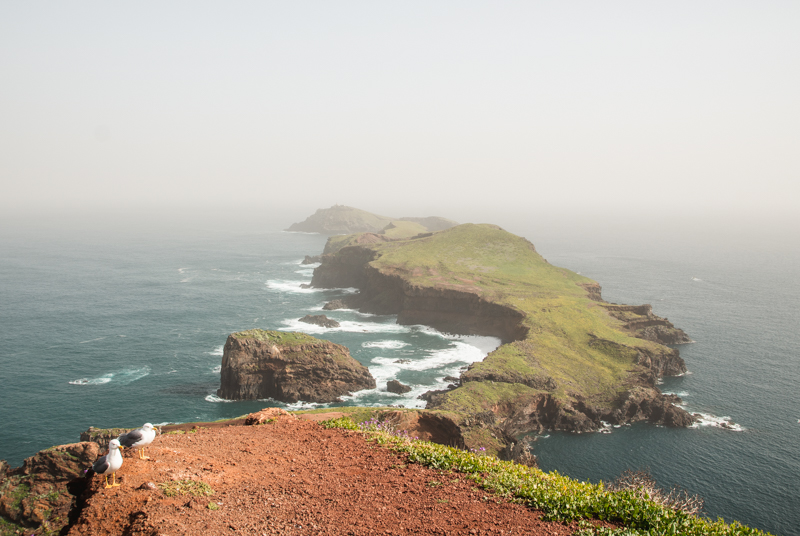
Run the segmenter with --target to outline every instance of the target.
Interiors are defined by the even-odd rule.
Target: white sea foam
[[[688,392],[686,391],[677,391],[673,392],[669,391],[663,391],[661,392],[665,395],[673,395],[677,396],[681,398],[685,398],[690,396]]]
[[[111,381],[113,374],[106,374],[106,375],[96,378],[90,379],[84,378],[67,382],[72,385],[99,385],[107,383]]]
[[[232,400],[223,399],[214,394],[209,394],[204,398],[207,402],[218,403],[223,403],[234,402],[236,401]]]
[[[698,421],[693,424],[690,428],[709,427],[715,427],[732,431],[740,432],[746,429],[742,426],[732,421],[730,417],[728,416],[719,417],[711,414],[701,413],[697,413],[694,415],[699,415]]]
[[[115,373],[113,377],[114,381],[124,384],[128,384],[138,380],[149,375],[151,371],[150,366],[146,366],[136,369],[125,369]]]
[[[399,349],[410,345],[407,343],[402,341],[394,340],[386,340],[384,341],[374,341],[366,342],[362,343],[362,347],[367,348],[394,349]]]
[[[212,372],[216,373],[220,373],[221,371],[221,365],[218,365],[212,369]]]
[[[224,346],[220,345],[210,352],[208,352],[209,355],[216,356],[222,356],[223,354]]]
[[[83,378],[67,382],[72,385],[102,385],[113,381],[122,384],[129,384],[150,374],[151,368],[146,366],[138,369],[124,369],[120,371],[112,373],[108,373],[95,378]]]
[[[313,276],[314,268],[302,268],[304,269],[297,270],[294,272],[301,275],[310,277]]]
[[[268,280],[266,283],[267,288],[281,292],[285,292],[307,294],[319,292],[324,289],[312,288],[301,288],[301,285],[310,283],[309,281],[287,280]]]
[[[408,327],[396,324],[384,323],[378,323],[347,321],[340,321],[340,327],[327,328],[299,321],[299,319],[287,319],[282,321],[285,327],[278,329],[289,331],[300,331],[313,334],[319,334],[333,331],[348,332],[381,333],[406,333],[409,331]]]
[[[384,368],[403,370],[426,371],[448,367],[456,371],[460,366],[482,360],[486,354],[479,348],[460,341],[454,341],[451,347],[430,352],[427,357],[404,360],[399,364],[397,358],[377,357],[373,359],[372,363]]]
[[[79,344],[84,344],[101,340],[105,339],[107,337],[100,337],[93,339],[79,342]]]

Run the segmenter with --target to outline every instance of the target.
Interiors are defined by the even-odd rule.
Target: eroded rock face
[[[325,403],[339,401],[339,397],[358,390],[376,388],[376,382],[367,368],[351,357],[346,347],[305,335],[302,340],[284,343],[271,340],[268,332],[254,330],[243,334],[261,333],[264,338],[252,338],[239,333],[229,336],[224,347],[221,372],[221,386],[217,394],[223,398],[233,400],[248,400],[270,398],[285,402],[303,401]],[[301,335],[281,333],[280,336]]]
[[[8,470],[6,464],[3,470],[3,476],[0,480],[3,489],[0,498],[0,515],[19,526],[38,529],[41,527],[43,532],[56,533],[68,523],[68,515],[74,498],[67,490],[67,483],[84,475],[84,470],[89,468],[100,454],[100,449],[95,442],[81,442],[48,448],[25,460],[20,468]]]
[[[457,423],[447,416],[426,411],[403,411],[399,410],[384,413],[381,418],[392,425],[396,431],[406,431],[410,437],[415,437],[422,440],[465,448],[465,442]]]

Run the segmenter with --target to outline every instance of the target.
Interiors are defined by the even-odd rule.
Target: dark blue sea
[[[200,225],[79,226],[29,225],[25,221],[4,220],[0,235],[0,456],[15,465],[44,447],[78,440],[79,433],[87,428],[211,420],[238,416],[269,405],[272,401],[228,402],[216,398],[223,345],[229,333],[252,328],[302,330],[347,346],[354,357],[370,368],[379,388],[347,396],[343,404],[424,406],[417,395],[446,385],[442,378],[483,357],[500,343],[492,337],[457,337],[422,326],[398,326],[393,316],[374,316],[346,310],[328,312],[342,327],[330,330],[299,323],[299,317],[321,310],[323,303],[352,291],[301,289],[311,278],[313,266],[300,265],[304,255],[321,253],[326,237],[280,231],[304,215],[292,219],[240,227],[208,221]],[[648,469],[662,487],[679,486],[706,499],[706,515],[739,521],[777,534],[800,535],[800,405],[797,394],[800,383],[800,249],[790,233],[762,240],[758,233],[737,237],[725,232],[641,233],[624,227],[607,229],[551,226],[521,219],[505,227],[530,239],[549,261],[599,281],[606,301],[653,305],[654,313],[667,317],[696,341],[679,347],[690,372],[682,377],[665,379],[661,389],[681,395],[688,410],[704,415],[700,425],[686,430],[640,425],[613,428],[610,433],[540,435],[534,445],[542,468],[597,482],[612,479],[627,469]],[[408,395],[393,395],[384,389],[389,378],[414,386]],[[733,430],[720,427],[721,422],[736,423]]]

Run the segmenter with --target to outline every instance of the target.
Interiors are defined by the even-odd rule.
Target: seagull
[[[116,483],[115,476],[116,471],[122,466],[123,458],[120,452],[123,448],[118,440],[114,439],[109,442],[109,452],[95,461],[92,467],[92,471],[97,474],[101,474],[105,476],[105,488],[117,487],[121,484]],[[107,474],[112,473],[113,484],[109,485],[107,481]]]
[[[130,448],[139,448],[139,459],[150,459],[150,457],[144,455],[144,448],[152,442],[156,435],[156,431],[151,423],[145,423],[142,427],[120,435],[118,438],[119,443],[124,446]]]

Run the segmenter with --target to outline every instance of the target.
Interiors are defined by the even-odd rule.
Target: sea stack
[[[221,371],[221,386],[217,394],[222,398],[232,400],[247,400],[271,398],[284,402],[304,401],[308,402],[327,403],[340,401],[340,397],[359,390],[375,388],[377,384],[368,369],[353,358],[346,347],[302,333],[259,330],[251,330],[232,334],[228,338],[224,347]]]

